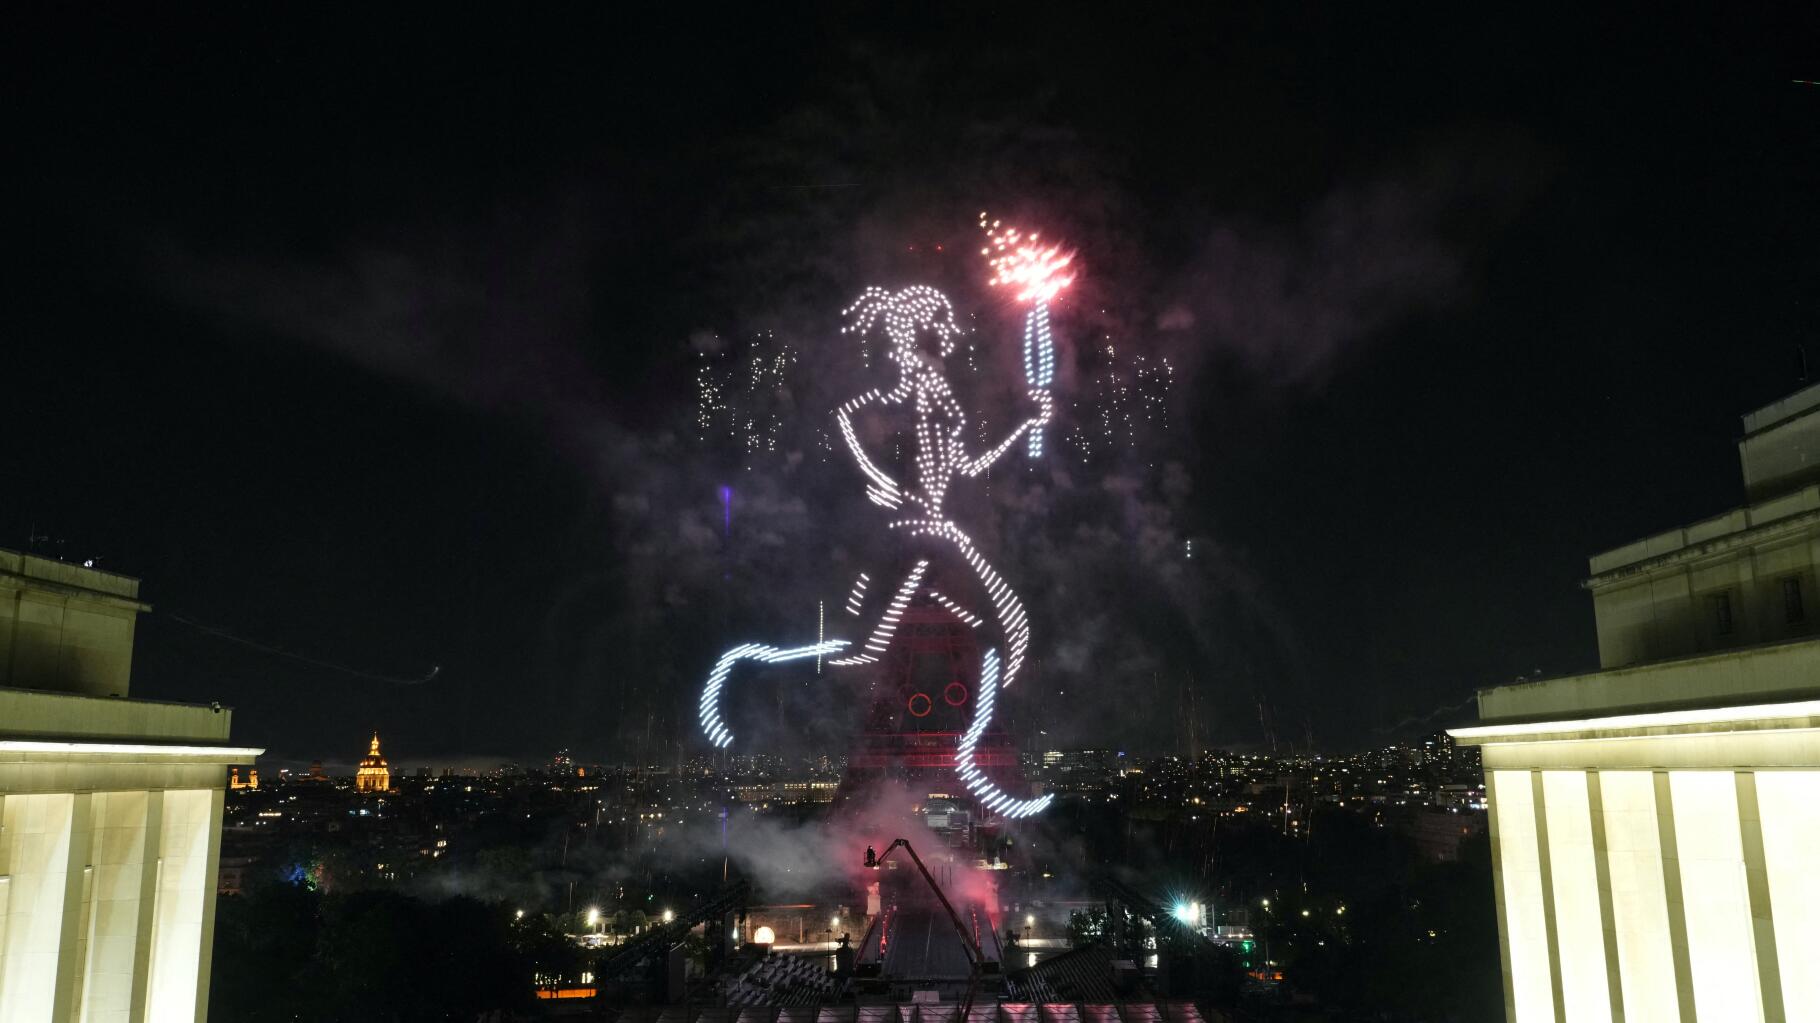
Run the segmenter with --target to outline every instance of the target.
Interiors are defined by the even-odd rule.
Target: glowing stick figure
[[[1049,798],[1021,801],[1001,791],[975,766],[973,749],[992,719],[996,689],[1011,685],[1025,661],[1030,639],[1029,624],[1019,597],[942,509],[950,487],[958,478],[979,476],[1027,434],[1034,435],[1052,416],[1049,391],[1032,380],[1029,394],[1038,410],[990,450],[970,456],[965,443],[966,418],[942,373],[940,360],[950,354],[958,332],[949,300],[931,287],[913,286],[896,292],[871,287],[844,313],[850,320],[844,332],[864,333],[882,326],[889,343],[888,357],[900,367],[899,381],[889,389],[872,389],[842,404],[836,412],[840,433],[866,480],[866,495],[878,506],[910,513],[888,525],[910,536],[932,540],[929,555],[914,562],[890,592],[889,600],[860,649],[826,663],[833,667],[876,663],[889,646],[906,606],[921,592],[973,628],[987,624],[987,619],[925,584],[935,560],[951,560],[977,582],[991,604],[992,620],[1006,647],[1002,666],[996,648],[985,651],[971,726],[962,736],[956,751],[957,775],[982,804],[1008,817],[1028,816],[1048,806]],[[898,481],[877,464],[865,450],[853,425],[854,412],[872,406],[907,406],[914,414],[913,480]],[[732,667],[742,659],[768,663],[819,656],[847,648],[847,641],[837,639],[789,650],[755,643],[737,647],[722,656],[711,673],[701,699],[700,718],[704,734],[717,746],[725,748],[734,738],[718,711],[720,696]],[[861,573],[847,602],[848,612],[857,615],[872,579]],[[918,349],[919,337],[934,341],[933,354]]]

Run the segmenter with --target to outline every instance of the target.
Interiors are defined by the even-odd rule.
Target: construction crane
[[[893,852],[900,847],[906,851],[929,888],[934,894],[953,925],[969,962],[969,975],[966,993],[962,1001],[956,1023],[966,1023],[976,994],[984,963],[984,957],[972,934],[964,924],[941,888],[907,839],[900,837],[891,843],[882,854],[875,854],[871,846],[866,849],[864,866],[870,869],[880,869]]]

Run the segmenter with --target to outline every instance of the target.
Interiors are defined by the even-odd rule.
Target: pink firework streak
[[[1048,309],[1050,301],[1075,280],[1071,267],[1075,255],[1058,244],[1042,244],[1037,233],[1024,234],[981,213],[980,226],[986,232],[987,246],[982,249],[993,275],[988,284],[1012,288],[1018,301],[1031,303],[1026,314],[1023,351],[1027,382],[1032,391],[1047,391],[1053,384],[1054,356]],[[1033,459],[1042,455],[1043,433],[1032,429],[1028,439],[1028,452]]]

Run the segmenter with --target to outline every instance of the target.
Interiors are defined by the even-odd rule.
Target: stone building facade
[[[1481,747],[1487,784],[1506,1009],[1512,1023],[1563,1020],[1820,1021],[1820,746],[1820,602],[1814,587],[1820,551],[1820,385],[1745,416],[1740,452],[1748,503],[1739,509],[1592,557],[1586,586],[1593,596],[1602,671],[1480,691],[1480,725],[1451,731],[1457,742]]]
[[[232,711],[219,707],[128,699],[135,622],[144,611],[138,580],[11,551],[0,553],[0,1023],[118,1023],[206,1019],[224,792],[229,764],[247,764],[262,751],[228,746]]]

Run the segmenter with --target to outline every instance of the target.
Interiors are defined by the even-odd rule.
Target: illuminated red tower
[[[973,821],[986,822],[992,815],[970,795],[955,773],[958,740],[971,722],[983,654],[972,627],[949,610],[922,596],[908,606],[870,684],[870,710],[850,753],[838,801],[862,798],[879,781],[889,779],[906,784],[919,799],[938,797],[969,807]],[[1026,790],[1017,752],[1011,738],[995,721],[976,744],[975,763],[1005,791]]]

